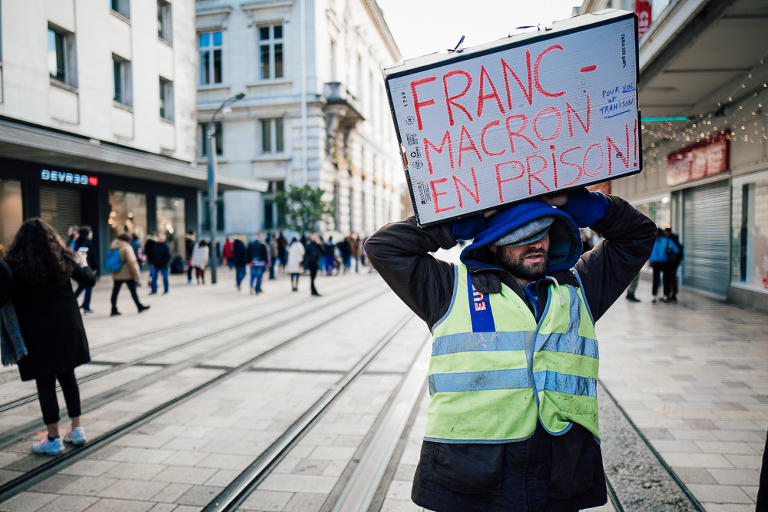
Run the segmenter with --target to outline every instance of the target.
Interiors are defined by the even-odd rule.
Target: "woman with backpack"
[[[96,280],[83,255],[78,256],[66,246],[51,225],[37,217],[25,222],[18,231],[5,259],[4,270],[0,275],[0,306],[5,306],[10,299],[16,314],[20,334],[28,353],[18,360],[19,373],[22,381],[35,380],[41,409],[48,433],[32,446],[32,451],[40,454],[55,455],[64,451],[63,442],[79,445],[86,442],[85,432],[81,424],[81,411],[79,391],[74,371],[75,367],[90,362],[88,342],[76,299],[73,293],[70,278],[85,287],[94,287]],[[71,423],[62,440],[59,434],[59,407],[56,394],[56,380],[61,386]]]
[[[111,303],[112,307],[111,316],[116,316],[121,314],[117,308],[117,300],[118,294],[123,283],[129,288],[132,297],[140,314],[151,306],[141,304],[136,291],[136,285],[137,281],[140,277],[139,265],[134,252],[130,244],[131,239],[130,235],[124,233],[118,236],[112,243],[105,264],[105,270],[112,273],[113,283],[113,288],[111,298]]]

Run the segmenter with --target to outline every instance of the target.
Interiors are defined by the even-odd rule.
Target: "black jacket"
[[[599,445],[584,427],[575,424],[563,435],[551,436],[539,426],[530,439],[508,444],[455,444],[424,442],[415,477],[412,497],[417,504],[431,510],[532,510],[563,501],[573,507],[584,508],[604,504],[606,499],[605,482]],[[396,294],[431,328],[447,311],[453,295],[454,269],[452,264],[435,259],[429,253],[457,245],[448,223],[420,229],[413,217],[387,225],[367,240],[365,250],[373,265]],[[610,208],[608,214],[591,229],[605,236],[605,240],[581,256],[575,267],[583,283],[583,291],[596,322],[623,292],[648,258],[653,246],[656,229],[655,224],[619,197],[609,196]],[[511,274],[501,269],[470,267],[473,285],[480,293],[499,293],[503,282],[525,299],[523,290]],[[559,282],[578,286],[578,282],[568,270],[554,274]],[[539,303],[547,300],[548,288],[543,281],[535,286]]]
[[[86,253],[87,262],[89,267],[93,270],[94,274],[98,273],[97,259],[95,257],[92,250],[92,241],[86,237],[81,236],[75,241],[74,248],[75,253],[82,247],[89,249]]]
[[[157,242],[152,247],[151,253],[148,256],[149,261],[152,266],[160,269],[167,268],[171,260],[171,254],[169,246],[165,242],[161,243]]]
[[[248,256],[247,254],[248,261],[257,261],[266,263],[268,259],[267,248],[260,240],[256,239],[250,243],[248,247]]]
[[[235,266],[245,266],[247,262],[247,249],[244,243],[240,239],[235,239],[233,243],[232,252],[232,264]]]
[[[70,371],[80,365],[90,361],[88,343],[79,308],[70,283],[61,286],[49,285],[32,285],[4,271],[0,284],[0,301],[5,297],[10,297],[16,311],[21,332],[28,354],[18,362],[21,379],[25,381],[37,378],[50,377]],[[88,267],[82,268],[72,262],[72,279],[86,287],[94,287],[96,279]]]
[[[305,253],[303,263],[304,268],[317,267],[320,260],[323,254],[323,248],[318,244],[312,241],[308,241],[305,247]]]

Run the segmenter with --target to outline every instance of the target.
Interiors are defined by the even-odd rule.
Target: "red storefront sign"
[[[730,131],[725,131],[715,136],[669,154],[667,158],[667,185],[674,186],[721,173],[727,171],[729,166],[729,144]]]
[[[635,11],[638,17],[638,39],[642,38],[644,34],[650,27],[652,20],[652,6],[650,0],[635,0]]]

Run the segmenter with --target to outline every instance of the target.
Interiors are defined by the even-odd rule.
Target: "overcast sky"
[[[579,0],[377,0],[404,60],[455,47],[462,35],[466,36],[464,47],[474,46],[504,37],[518,27],[527,25],[548,24],[555,20],[570,17],[573,6],[582,4]]]

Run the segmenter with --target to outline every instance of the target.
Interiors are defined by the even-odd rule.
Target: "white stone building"
[[[277,228],[278,214],[269,197],[288,186],[308,183],[326,191],[325,198],[335,200],[336,212],[334,225],[325,225],[326,231],[369,233],[386,223],[400,218],[400,193],[397,186],[402,170],[381,69],[400,60],[399,52],[375,0],[262,0],[235,2],[224,0],[201,0],[196,2],[198,59],[198,164],[206,162],[205,126],[221,102],[243,91],[247,96],[233,105],[231,114],[215,119],[221,122],[217,144],[219,174],[269,182],[268,192],[223,191],[223,229],[228,234]]]
[[[196,165],[196,116],[197,60],[194,1],[190,0],[3,0],[0,12],[0,252],[7,246],[24,218],[42,215],[66,238],[67,225],[88,224],[94,228],[98,251],[103,259],[111,238],[126,230],[143,238],[149,231],[165,231],[173,241],[197,226],[198,190],[206,186],[206,168]],[[248,187],[249,181],[222,177],[223,188]],[[183,253],[183,244],[176,244],[176,252]]]

